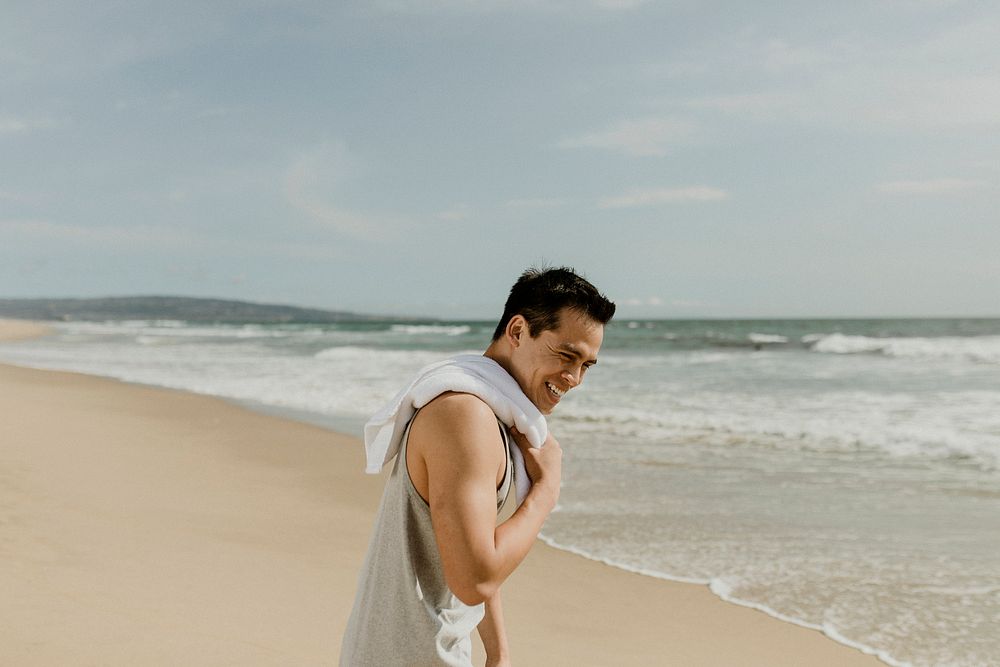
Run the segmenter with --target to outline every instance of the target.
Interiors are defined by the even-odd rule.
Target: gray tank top
[[[408,425],[384,491],[359,581],[353,609],[344,634],[340,658],[340,667],[378,667],[471,666],[471,634],[484,616],[484,605],[469,606],[454,596],[446,584],[431,520],[429,507],[414,487],[406,467],[406,452],[409,429]],[[510,439],[506,428],[499,423],[507,460],[503,481],[497,493],[497,525],[509,518],[516,509]]]

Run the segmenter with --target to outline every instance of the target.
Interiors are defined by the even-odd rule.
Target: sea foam
[[[878,353],[889,357],[910,358],[962,359],[976,362],[1000,364],[1000,336],[946,337],[931,338],[919,337],[874,337],[834,333],[830,334],[812,334],[803,336],[801,340],[815,352],[835,354],[849,354]]]

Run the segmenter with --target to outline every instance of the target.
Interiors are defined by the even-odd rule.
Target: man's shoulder
[[[481,426],[485,424],[495,424],[497,418],[490,407],[481,399],[475,395],[461,392],[447,391],[432,400],[419,411],[418,416],[425,423],[429,422],[447,424],[453,426]]]
[[[411,432],[411,442],[421,454],[435,456],[438,451],[446,452],[449,458],[467,456],[480,457],[485,455],[490,462],[496,457],[496,452],[501,451],[494,446],[501,442],[501,435],[497,425],[497,417],[486,403],[474,395],[456,392],[447,392],[437,397],[421,408],[414,419]]]

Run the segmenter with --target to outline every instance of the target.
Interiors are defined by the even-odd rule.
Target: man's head
[[[579,312],[600,325],[604,325],[614,316],[616,305],[602,295],[591,283],[576,273],[572,268],[561,267],[541,270],[531,268],[525,271],[511,289],[501,318],[493,334],[493,341],[497,341],[502,335],[510,320],[516,315],[522,315],[527,322],[535,338],[543,331],[558,328],[560,312],[566,308]]]
[[[593,285],[567,267],[543,270],[528,269],[513,286],[487,355],[501,363],[515,379],[528,398],[545,414],[549,414],[565,393],[582,382],[585,371],[597,361],[597,354],[603,340],[604,326],[614,314],[615,304],[599,293]]]

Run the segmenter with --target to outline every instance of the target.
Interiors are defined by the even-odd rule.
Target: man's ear
[[[512,317],[508,322],[505,332],[508,340],[513,347],[518,347],[523,337],[529,335],[529,329],[528,324],[524,317],[518,314]]]

